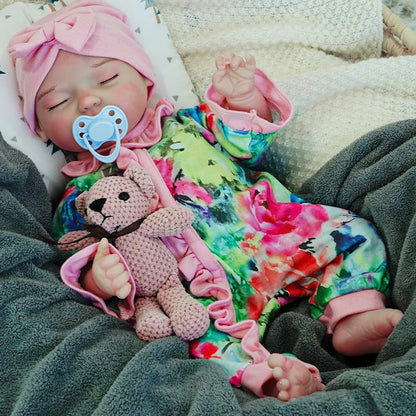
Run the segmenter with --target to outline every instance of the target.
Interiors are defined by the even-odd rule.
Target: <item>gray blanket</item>
[[[392,303],[406,313],[378,357],[368,356],[357,359],[346,359],[335,354],[326,338],[324,326],[308,317],[305,301],[291,306],[274,320],[265,338],[265,344],[270,351],[292,352],[302,359],[319,366],[327,386],[325,391],[286,404],[272,398],[259,399],[249,393],[231,387],[221,369],[209,361],[188,359],[188,345],[174,336],[148,344],[139,340],[132,329],[122,321],[104,314],[60,282],[59,267],[63,259],[59,251],[39,239],[51,232],[51,207],[41,179],[32,163],[24,155],[9,147],[0,137],[0,415],[158,415],[333,415],[416,415],[416,409],[416,176],[416,121],[406,121],[390,125],[368,134],[333,159],[304,186],[301,195],[312,201],[346,207],[374,221],[386,240],[394,282]]]

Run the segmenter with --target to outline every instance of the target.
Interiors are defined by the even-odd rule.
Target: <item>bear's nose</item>
[[[106,201],[106,198],[102,198],[95,200],[89,204],[89,208],[92,210],[100,213]]]

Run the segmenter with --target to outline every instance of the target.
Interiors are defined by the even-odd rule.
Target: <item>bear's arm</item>
[[[77,251],[94,243],[98,241],[95,237],[84,237],[89,233],[83,229],[78,231],[73,231],[66,234],[61,237],[58,241],[58,247],[62,250],[70,252]]]
[[[156,237],[173,236],[181,233],[192,224],[194,217],[193,213],[188,208],[178,205],[176,206],[162,208],[149,215],[143,222],[140,228],[140,232],[151,237]]]

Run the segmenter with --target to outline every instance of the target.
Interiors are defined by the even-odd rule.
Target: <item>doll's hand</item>
[[[94,286],[99,289],[102,293],[96,293],[104,298],[103,294],[108,295],[105,298],[116,296],[121,299],[123,299],[127,297],[131,290],[131,286],[129,282],[129,275],[122,262],[117,254],[110,254],[109,249],[109,244],[107,239],[103,238],[97,246],[97,250],[90,273],[87,273],[84,285],[94,293]]]
[[[254,80],[254,76],[256,65],[255,59],[252,55],[248,55],[244,58],[233,53],[230,52],[222,56],[217,57],[216,62],[217,71],[214,74],[212,80],[213,85],[217,92],[218,92],[227,98],[227,101],[235,99],[241,100],[255,92]]]
[[[272,121],[270,109],[267,102],[255,85],[255,74],[256,64],[255,59],[251,54],[243,58],[232,53],[227,54],[216,59],[217,70],[214,74],[212,80],[213,88],[227,99],[228,110],[248,111],[255,110],[258,116],[268,121]]]

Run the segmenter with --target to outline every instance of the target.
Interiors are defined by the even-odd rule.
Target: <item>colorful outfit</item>
[[[270,174],[253,170],[281,127],[289,121],[292,110],[290,102],[264,73],[256,69],[256,85],[280,120],[271,124],[254,114],[228,110],[222,106],[224,98],[210,87],[207,92],[207,104],[180,111],[176,117],[164,116],[160,141],[158,120],[172,108],[163,100],[154,112],[150,111],[124,142],[116,164],[104,166],[87,154],[81,154],[78,161],[67,166],[66,174],[88,173],[72,179],[58,208],[55,224],[56,239],[66,232],[81,228],[75,221],[84,221],[74,208],[74,199],[103,175],[117,173],[132,163],[140,163],[153,177],[162,207],[180,202],[191,209],[195,216],[193,228],[179,236],[162,239],[176,257],[186,285],[191,293],[208,308],[212,320],[210,328],[204,336],[190,344],[193,357],[211,359],[221,365],[234,385],[242,385],[262,396],[261,385],[272,376],[266,361],[269,354],[259,343],[270,320],[282,306],[301,297],[309,297],[311,316],[324,322],[330,333],[339,320],[351,314],[384,307],[384,300],[390,287],[384,246],[373,226],[363,219],[343,209],[310,204],[294,195]],[[88,297],[107,312],[127,320],[133,317],[133,296],[113,307],[79,287],[81,269],[95,253],[95,247],[88,247],[68,259],[61,272],[64,282]],[[318,379],[317,369],[308,366]]]

